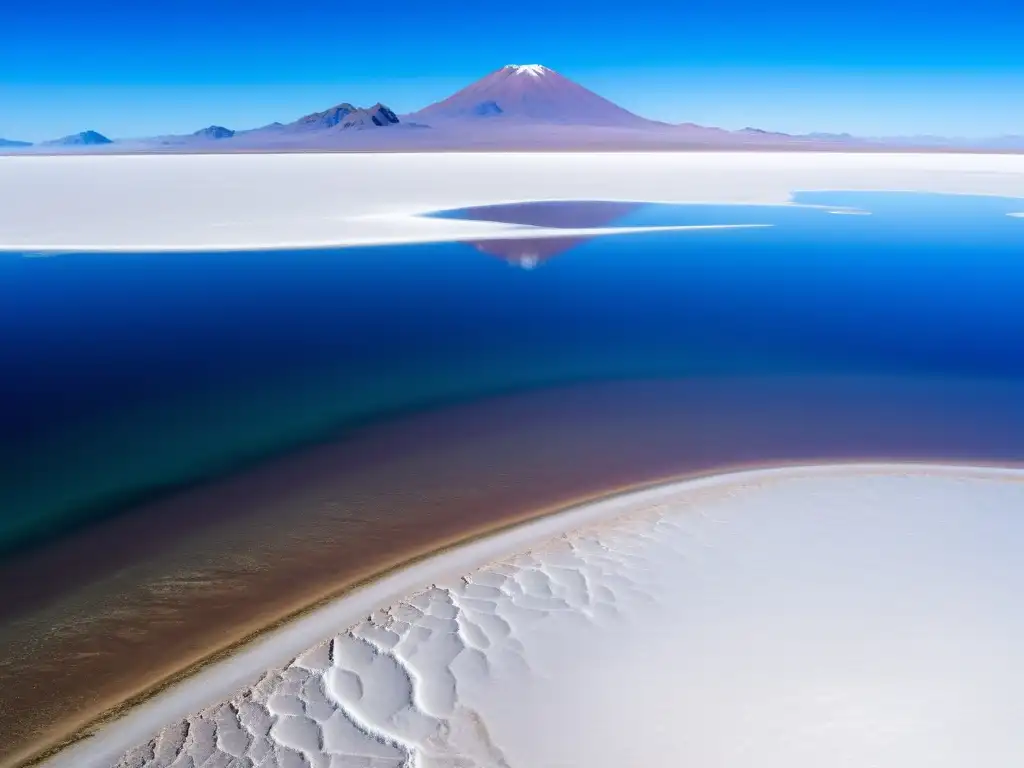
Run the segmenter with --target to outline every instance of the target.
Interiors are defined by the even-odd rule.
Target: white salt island
[[[1018,702],[1024,686],[1024,560],[1024,471],[917,465],[847,465],[746,471],[664,485],[578,507],[434,558],[326,607],[158,697],[49,761],[51,766],[245,766],[394,768],[677,765],[782,768],[903,768],[1022,764],[1024,752]],[[267,670],[266,658],[289,653],[305,640],[308,649]],[[385,600],[388,594],[419,581],[404,599]]]

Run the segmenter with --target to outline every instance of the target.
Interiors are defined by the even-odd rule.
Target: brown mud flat
[[[532,391],[426,412],[359,429],[343,439],[266,463],[259,468],[169,496],[0,566],[1,583],[21,586],[0,596],[0,766],[26,765],[168,683],[244,644],[258,634],[410,560],[592,497],[666,479],[746,466],[857,460],[946,461],[1010,465],[1024,460],[1024,385],[998,381],[778,377],[605,382]]]

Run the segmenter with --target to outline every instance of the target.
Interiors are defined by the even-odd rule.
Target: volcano
[[[543,65],[506,65],[452,95],[413,114],[410,118],[429,124],[455,120],[481,122],[521,122],[620,127],[629,128],[664,126],[632,113]]]

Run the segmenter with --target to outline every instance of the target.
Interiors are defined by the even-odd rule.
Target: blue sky
[[[91,128],[115,137],[187,132],[214,123],[240,129],[291,118],[344,101],[387,104],[399,112],[414,110],[507,63],[544,63],[643,116],[672,121],[789,131],[848,131],[864,135],[933,133],[974,136],[1024,132],[1024,2],[925,3],[918,0],[807,4],[741,0],[717,3],[642,2],[610,5],[554,0],[472,3],[467,0],[308,0],[301,2],[181,0],[152,7],[150,3],[54,0],[46,3],[24,3],[0,11],[0,137],[40,140]]]

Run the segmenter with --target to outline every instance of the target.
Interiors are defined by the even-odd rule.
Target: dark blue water
[[[678,377],[702,374],[837,373],[1024,379],[1024,220],[1005,215],[1024,209],[1022,200],[889,193],[800,194],[797,202],[818,207],[613,205],[506,209],[494,220],[572,226],[647,226],[736,223],[774,224],[769,228],[625,235],[603,238],[308,251],[199,254],[84,254],[42,258],[0,254],[0,550],[62,532],[75,522],[115,511],[151,494],[216,475],[302,444],[343,434],[347,426],[405,410],[526,387],[611,378]],[[520,245],[538,254],[530,270],[516,269]],[[830,214],[837,207],[857,208],[871,215]],[[443,215],[488,218],[477,209]]]

